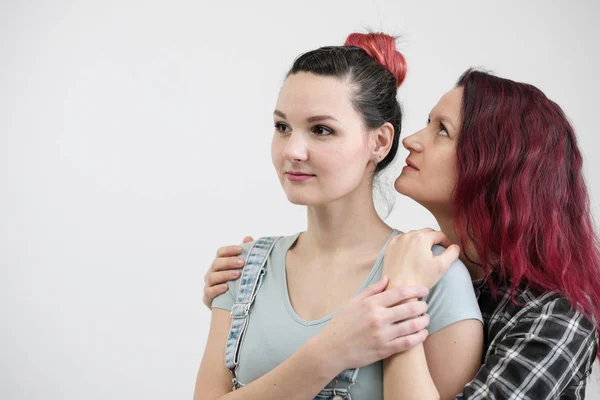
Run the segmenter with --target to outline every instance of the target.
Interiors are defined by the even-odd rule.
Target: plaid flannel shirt
[[[515,305],[511,300],[510,287],[499,286],[496,299],[492,297],[489,287],[484,282],[480,281],[475,284],[476,293],[485,324],[484,336],[485,352],[482,366],[473,380],[465,386],[458,399],[533,399],[584,399],[586,384],[596,357],[598,348],[598,333],[594,325],[579,312],[572,308],[565,298],[553,292],[540,293],[524,285],[517,286],[515,300],[522,305]]]

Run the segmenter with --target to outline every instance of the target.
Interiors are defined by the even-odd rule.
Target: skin
[[[445,93],[431,111],[429,116],[427,125],[422,129],[403,139],[402,144],[409,152],[406,165],[411,164],[419,170],[405,166],[393,185],[398,192],[413,199],[426,208],[432,213],[444,234],[449,238],[451,243],[459,243],[453,219],[452,192],[457,183],[456,158],[456,147],[460,134],[459,130],[462,123],[461,111],[463,88],[457,87]],[[469,252],[470,259],[477,259],[477,255],[470,252],[473,243],[467,242],[467,249],[461,249],[460,259],[467,266],[472,279],[478,279],[483,277],[481,269],[468,260],[465,252]]]
[[[422,129],[403,139],[402,144],[410,152],[405,166],[395,182],[394,187],[400,193],[413,199],[431,211],[437,218],[442,217],[446,218],[451,217],[452,209],[451,205],[452,193],[457,181],[456,162],[456,147],[458,136],[458,128],[462,97],[462,88],[455,88],[442,96],[430,113],[427,125]]]
[[[276,130],[272,144],[272,161],[289,202],[307,206],[308,227],[287,254],[286,261],[290,299],[295,311],[305,319],[321,318],[342,307],[326,327],[290,358],[264,376],[241,389],[231,392],[230,374],[222,364],[225,340],[229,327],[229,313],[214,308],[209,338],[198,376],[195,398],[279,398],[305,398],[316,395],[339,371],[384,359],[384,391],[386,399],[409,393],[417,398],[452,398],[473,377],[479,366],[482,344],[482,327],[480,321],[464,320],[444,328],[425,339],[420,325],[428,322],[428,316],[416,317],[423,303],[398,290],[434,285],[460,253],[444,234],[430,230],[411,232],[392,239],[386,251],[384,266],[384,279],[353,299],[347,301],[364,280],[391,230],[377,215],[372,200],[373,159],[383,159],[389,150],[394,132],[390,123],[372,131],[366,130],[350,102],[350,87],[344,81],[305,73],[289,76],[281,89],[274,116]],[[428,209],[451,211],[444,208],[444,195],[451,196],[451,183],[439,180],[448,190],[437,191],[435,184],[424,184],[423,179],[436,176],[436,168],[447,168],[456,142],[448,142],[441,130],[437,131],[433,122],[411,137],[420,139],[412,153],[421,167],[417,170],[404,170],[395,187],[426,201]],[[236,276],[228,269],[241,267],[236,257],[241,247],[221,248],[206,278],[205,303],[224,291],[221,283]],[[431,245],[439,243],[449,248],[440,257],[431,256]],[[317,359],[321,370],[305,370],[302,363],[313,361]],[[301,182],[289,178],[296,172],[308,174],[309,178]],[[330,285],[326,283],[345,278],[344,284]],[[450,111],[446,102],[439,109]],[[436,118],[438,110],[434,109],[431,116]],[[446,100],[456,100],[451,94]],[[406,337],[399,336],[405,329]]]

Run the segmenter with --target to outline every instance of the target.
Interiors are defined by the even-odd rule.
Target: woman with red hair
[[[532,399],[567,398],[584,398],[587,379],[598,351],[598,323],[600,315],[600,252],[590,213],[589,199],[582,171],[582,159],[573,129],[559,106],[550,100],[536,87],[468,69],[460,78],[456,88],[445,94],[431,112],[427,127],[404,139],[403,144],[410,152],[405,169],[395,182],[397,191],[414,199],[431,211],[445,234],[462,248],[461,259],[468,267],[476,289],[485,325],[485,351],[483,364],[473,381],[466,385],[460,398],[528,398]],[[410,363],[410,351],[394,356],[399,364]]]
[[[406,165],[394,184],[397,191],[412,198],[432,212],[442,231],[452,242],[461,246],[460,258],[468,268],[477,294],[484,321],[484,353],[482,365],[473,380],[464,387],[458,398],[584,399],[586,382],[598,353],[598,322],[600,318],[600,261],[599,242],[592,223],[588,195],[582,171],[582,159],[573,129],[560,107],[534,86],[497,77],[481,71],[468,70],[460,78],[456,87],[444,95],[432,110],[425,128],[403,140],[403,144],[410,152]],[[423,354],[422,343],[384,360],[385,374],[408,377],[397,382],[398,388],[431,386],[429,358]],[[414,283],[414,278],[407,280],[404,272],[407,264],[405,250],[411,244],[417,247],[427,230],[407,237],[399,236],[387,246],[384,273],[390,280],[390,287]],[[206,275],[205,302],[209,302],[225,279],[222,271],[232,268],[237,251],[224,247]],[[410,256],[413,263],[429,256],[425,250],[418,257]],[[430,272],[425,270],[420,282],[425,282]]]

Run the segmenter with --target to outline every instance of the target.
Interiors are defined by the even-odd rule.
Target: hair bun
[[[363,49],[373,58],[388,69],[394,76],[397,82],[396,86],[400,87],[406,75],[407,66],[405,58],[400,52],[396,50],[396,38],[383,33],[370,33],[366,34],[358,33],[351,33],[346,40],[345,45],[359,47]]]

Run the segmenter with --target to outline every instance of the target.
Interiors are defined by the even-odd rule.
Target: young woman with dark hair
[[[451,245],[443,234],[434,231],[419,236],[419,243],[404,245],[413,234],[404,235],[385,224],[376,212],[373,202],[373,178],[393,160],[398,149],[402,115],[396,96],[406,70],[404,58],[395,48],[395,39],[385,34],[349,35],[346,46],[325,47],[301,55],[294,63],[280,91],[274,113],[275,130],[271,147],[273,164],[289,202],[307,207],[308,226],[305,232],[278,238],[263,238],[244,246],[243,255],[249,258],[240,278],[229,283],[228,289],[213,301],[211,328],[196,384],[195,399],[355,399],[411,398],[420,399],[454,396],[472,377],[479,366],[483,339],[481,316],[467,269],[458,259],[459,247]],[[381,361],[418,343],[431,369],[425,376],[385,368]],[[388,267],[387,244],[403,254],[393,267],[403,271],[404,285],[384,290],[389,282],[382,272]],[[398,383],[411,378],[411,385],[423,381],[410,391]],[[402,264],[412,257],[420,262]],[[420,279],[427,269],[426,279]]]

